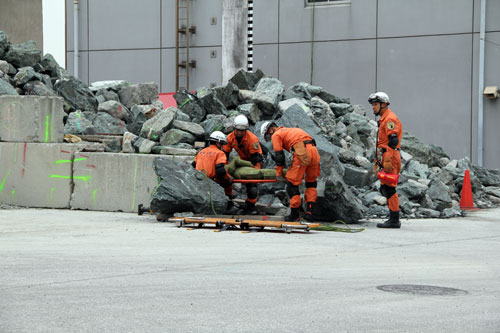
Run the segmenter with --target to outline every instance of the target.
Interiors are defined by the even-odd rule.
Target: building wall
[[[29,40],[34,40],[38,48],[41,50],[43,49],[43,35],[42,12],[42,0],[0,0],[0,31],[4,31],[8,36],[10,41],[15,44],[23,43]]]
[[[339,96],[350,97],[353,104],[361,104],[370,112],[366,97],[373,91],[385,91],[390,95],[392,108],[402,120],[404,129],[418,136],[425,142],[441,146],[454,158],[470,157],[474,163],[477,159],[477,130],[479,22],[480,0],[351,0],[349,4],[306,6],[304,0],[254,0],[254,69],[260,68],[267,74],[277,77],[287,86],[303,81],[318,85]],[[162,92],[175,91],[175,0],[80,0],[80,73],[83,80],[89,82],[112,79],[124,79],[133,82],[157,81]],[[191,89],[222,83],[222,0],[191,0],[190,22],[198,28],[192,39],[191,58],[197,60],[197,67],[191,70]],[[500,0],[487,0],[485,85],[500,85]],[[491,168],[500,168],[500,100],[484,100],[484,165]],[[73,0],[66,0],[68,19],[67,29],[68,69],[72,70]],[[216,58],[210,57],[215,49]]]

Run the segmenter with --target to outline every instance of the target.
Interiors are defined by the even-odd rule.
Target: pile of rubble
[[[376,122],[367,117],[363,107],[350,104],[349,98],[339,98],[320,87],[301,82],[286,89],[280,81],[261,72],[239,72],[224,86],[193,91],[181,90],[174,95],[178,106],[165,109],[158,99],[157,83],[131,84],[125,81],[98,82],[89,86],[60,67],[51,55],[42,56],[33,41],[12,46],[5,34],[0,31],[0,95],[25,95],[60,96],[65,100],[65,134],[73,134],[84,138],[97,134],[109,136],[104,145],[107,152],[144,153],[194,156],[210,133],[216,130],[230,133],[235,115],[244,114],[250,120],[252,132],[258,135],[264,147],[272,153],[272,146],[261,138],[259,129],[264,120],[274,120],[279,126],[300,127],[315,138],[321,158],[321,176],[318,180],[318,202],[316,214],[320,220],[329,221],[338,219],[354,223],[365,217],[380,217],[388,214],[384,198],[378,192],[379,183],[373,172],[373,161],[375,153]],[[402,215],[407,218],[422,217],[451,217],[461,215],[459,200],[465,170],[470,169],[475,204],[482,209],[500,204],[500,171],[473,166],[468,159],[451,160],[440,147],[424,144],[408,133],[404,133],[402,143],[402,170],[398,190]],[[152,198],[152,207],[158,213],[191,212],[211,212],[215,208],[220,212],[227,202],[220,187],[208,179],[206,188],[198,182],[190,182],[196,174],[189,165],[182,165],[163,161],[155,163],[155,169],[161,181]],[[259,202],[281,214],[286,214],[288,199],[283,182],[259,185]],[[262,167],[273,168],[274,164],[271,154],[267,155]],[[236,192],[244,198],[244,188],[236,185]],[[199,193],[209,193],[211,201]]]

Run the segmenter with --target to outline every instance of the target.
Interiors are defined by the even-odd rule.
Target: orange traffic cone
[[[471,186],[470,174],[469,170],[466,170],[465,172],[463,184],[461,193],[460,208],[463,210],[475,210],[478,209],[474,207],[472,191]]]

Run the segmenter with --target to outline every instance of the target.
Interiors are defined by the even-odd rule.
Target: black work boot
[[[256,209],[256,205],[254,203],[247,201],[246,200],[245,214],[248,215],[256,215],[257,213]]]
[[[378,223],[377,226],[379,228],[400,228],[401,226],[401,224],[399,220],[399,211],[390,211],[390,216],[388,220],[383,223]]]
[[[306,208],[305,219],[309,222],[314,222],[314,209],[315,203],[313,202],[307,202],[306,204]]]
[[[232,196],[227,196],[229,200],[227,204],[226,209],[227,211],[231,209],[234,205],[233,199],[235,198],[235,195],[230,195]]]
[[[292,222],[296,222],[300,221],[300,217],[299,208],[291,208],[291,214],[285,217],[285,221]]]

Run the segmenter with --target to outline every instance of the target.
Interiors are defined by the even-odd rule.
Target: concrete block
[[[26,143],[0,143],[0,203],[18,206],[49,208],[69,208],[69,200],[72,187],[72,171],[71,164],[73,153],[86,145],[75,144],[48,144]]]
[[[39,96],[0,96],[0,141],[11,142],[28,142],[32,143],[37,142],[42,143],[59,143],[63,142],[64,134],[63,118],[65,114],[63,110],[63,99],[59,97]]]
[[[75,185],[70,204],[72,209],[84,209],[100,211],[113,211],[136,212],[139,204],[149,207],[152,193],[157,185],[157,177],[153,169],[153,158],[173,159],[190,163],[193,156],[166,156],[135,154],[103,153],[83,153],[75,153],[73,178],[83,180],[74,182]]]

